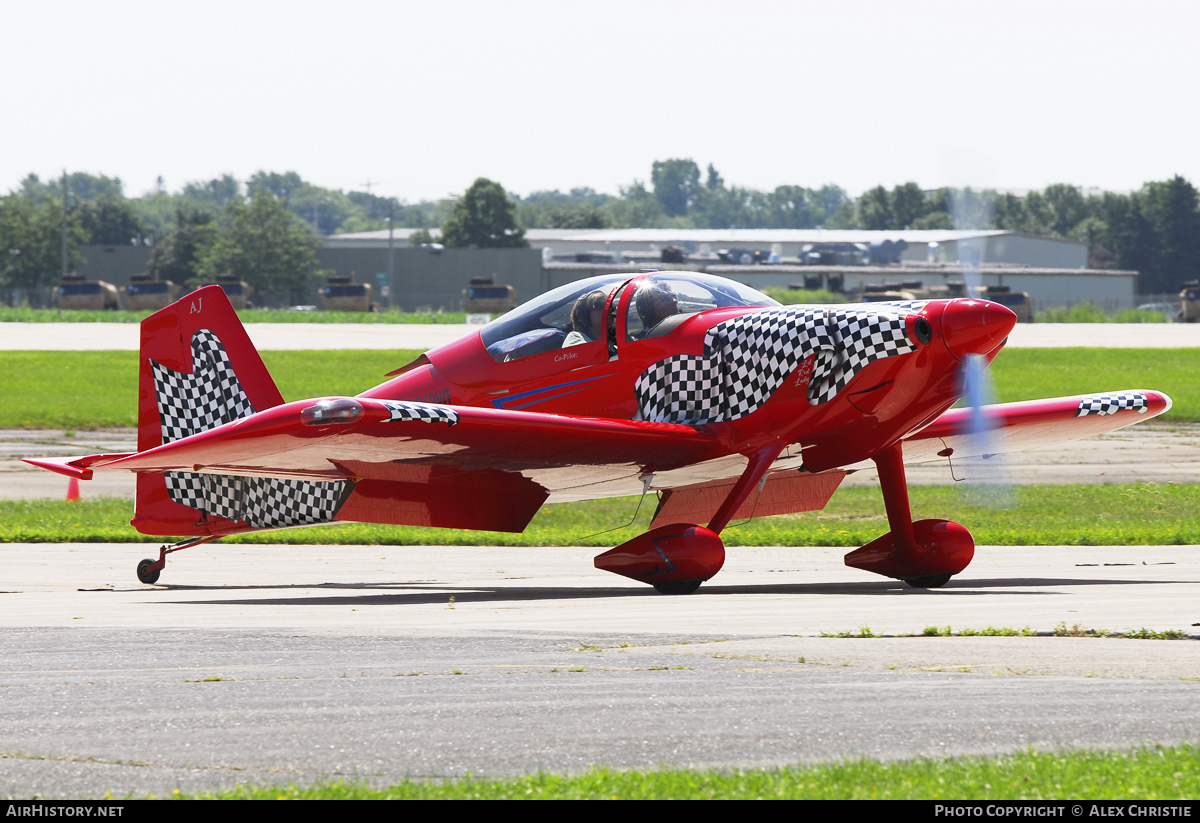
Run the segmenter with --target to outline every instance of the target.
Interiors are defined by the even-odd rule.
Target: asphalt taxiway
[[[1024,748],[1117,747],[1196,740],[1200,733],[1200,642],[1051,636],[1055,632],[1199,631],[1200,547],[981,547],[969,571],[940,590],[920,591],[844,567],[839,549],[732,548],[724,571],[694,595],[670,597],[591,568],[592,548],[266,546],[213,544],[173,555],[158,587],[132,583],[135,560],[151,553],[145,545],[0,545],[0,695],[0,794],[58,796],[159,794],[235,785],[342,779],[384,784],[405,778],[577,771],[596,766],[762,766],[863,756],[885,758],[1000,753]],[[923,637],[926,626],[1028,628],[1042,636]]]

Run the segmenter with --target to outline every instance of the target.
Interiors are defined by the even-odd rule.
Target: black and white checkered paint
[[[738,419],[760,408],[782,383],[808,356],[815,355],[813,375],[807,397],[814,406],[830,401],[865,365],[879,359],[915,351],[918,346],[907,337],[905,319],[907,313],[890,306],[875,305],[859,308],[820,309],[809,307],[785,307],[747,314],[708,329],[702,356],[680,355],[661,360],[642,373],[634,385],[641,416],[646,420],[695,424]]]
[[[301,480],[205,474],[188,472],[168,472],[166,476],[168,491],[173,501],[213,516],[218,516],[259,528],[279,528],[328,522],[333,519],[352,487],[345,481],[318,482]]]
[[[1078,406],[1075,416],[1080,417],[1091,415],[1108,416],[1123,410],[1132,410],[1144,415],[1148,409],[1148,400],[1145,394],[1141,392],[1123,392],[1125,393],[1109,394],[1084,397]]]
[[[412,420],[430,423],[443,422],[451,426],[457,424],[460,419],[459,414],[449,407],[438,405],[407,401],[379,400],[389,411],[390,415],[384,422],[408,421]]]
[[[223,345],[212,331],[203,328],[193,334],[191,342],[193,369],[191,374],[175,371],[151,359],[150,363],[154,377],[162,432],[162,442],[166,444],[254,414],[255,410],[239,383]]]
[[[189,472],[166,472],[165,481],[169,496],[175,502],[198,510],[208,515],[219,516],[260,528],[275,528],[312,524],[331,521],[351,488],[346,481],[321,482],[204,474]],[[214,332],[202,328],[194,333],[191,342],[193,369],[191,374],[177,372],[151,359],[162,433],[162,442],[166,444],[254,414],[255,410],[237,378],[227,353]]]

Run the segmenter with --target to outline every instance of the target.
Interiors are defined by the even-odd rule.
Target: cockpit
[[[623,286],[634,290],[623,319],[627,340],[633,341],[666,335],[692,315],[709,309],[728,307],[772,307],[780,304],[757,290],[728,279],[699,273],[670,271],[631,278],[630,274],[609,274],[577,281],[549,291],[493,321],[482,329],[482,340],[489,354],[498,362],[506,362],[562,348],[603,341],[607,330],[615,330],[622,318],[617,317],[620,294],[614,295]],[[604,315],[606,306],[609,314],[606,322]]]

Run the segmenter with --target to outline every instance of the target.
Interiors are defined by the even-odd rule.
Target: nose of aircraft
[[[963,360],[971,354],[986,354],[996,349],[1010,333],[1017,320],[1016,316],[1009,308],[993,302],[972,298],[954,299],[947,305],[942,316],[942,335],[947,347],[956,359]]]

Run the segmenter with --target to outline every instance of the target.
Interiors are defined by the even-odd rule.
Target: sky
[[[715,166],[728,183],[760,189],[837,183],[855,196],[878,184],[1036,189],[1060,182],[1123,192],[1177,174],[1200,184],[1200,51],[1195,44],[1200,5],[1193,2],[939,1],[641,2],[345,2],[65,3],[6,3],[0,42],[0,192],[13,188],[31,171],[46,179],[67,170],[120,177],[129,197],[153,189],[160,175],[168,191],[229,172],[242,180],[259,170],[298,172],[316,185],[395,196],[410,202],[457,194],[482,175],[517,193],[585,186],[613,194],[635,180],[648,181],[653,160],[680,157]]]

